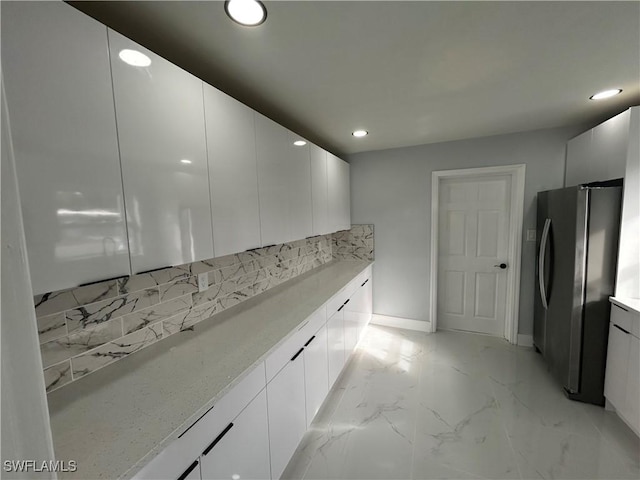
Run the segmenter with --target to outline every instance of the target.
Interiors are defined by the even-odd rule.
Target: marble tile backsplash
[[[332,236],[332,255],[334,259],[351,260],[361,260],[374,261],[374,225],[365,224],[363,225],[352,225],[351,229],[334,233]]]
[[[335,259],[373,260],[373,225],[354,225],[351,230],[287,243],[193,263],[36,296],[34,300],[47,392],[52,391],[173,334],[190,329],[197,323],[286,281]],[[197,274],[208,274],[209,289],[198,293]]]

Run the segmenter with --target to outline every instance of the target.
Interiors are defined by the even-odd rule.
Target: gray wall
[[[526,229],[535,229],[535,199],[537,191],[563,187],[565,164],[565,148],[567,140],[587,129],[580,127],[551,129],[450,142],[354,154],[347,158],[351,166],[351,194],[352,224],[375,224],[374,312],[378,314],[429,321],[430,226],[431,218],[431,172],[440,170],[518,164],[526,164],[519,333],[531,335],[533,328],[533,306],[535,259],[535,242],[526,242]]]

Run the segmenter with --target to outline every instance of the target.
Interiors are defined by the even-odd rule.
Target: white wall
[[[374,313],[379,314],[428,321],[429,304],[431,173],[437,170],[519,164],[526,164],[526,168],[519,329],[519,334],[531,334],[533,330],[533,305],[535,266],[535,242],[526,242],[526,229],[535,229],[536,192],[562,187],[564,182],[565,160],[565,147],[568,139],[585,130],[585,126],[529,132],[355,154],[348,158],[351,165],[351,189],[352,223],[375,224]]]
[[[10,139],[4,92],[2,87],[1,186],[1,224],[2,228],[1,249],[1,311],[0,318],[1,356],[1,438],[2,463],[0,478],[56,478],[56,473],[46,472],[37,474],[33,472],[9,473],[3,469],[5,460],[34,460],[38,462],[53,460],[53,447],[36,324],[17,185],[17,180]]]

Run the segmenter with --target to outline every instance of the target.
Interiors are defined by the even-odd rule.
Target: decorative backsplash
[[[373,225],[354,225],[351,230],[297,241],[188,264],[36,296],[34,300],[47,393],[82,377],[173,334],[190,329],[193,325],[286,281],[335,259],[348,260],[373,260]],[[198,293],[197,274],[208,273],[209,289]]]
[[[351,229],[334,233],[332,236],[332,255],[335,259],[358,260],[363,260],[374,261],[374,225],[352,225]]]

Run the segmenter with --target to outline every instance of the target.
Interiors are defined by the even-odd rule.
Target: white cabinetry
[[[639,336],[640,326],[640,314],[631,310],[624,309],[616,304],[612,305],[607,355],[607,360],[605,378],[605,397],[615,408],[620,417],[634,430],[636,434],[640,435],[640,414],[639,410],[640,388],[640,340]]]
[[[57,290],[130,273],[123,196],[107,43],[106,27],[63,2],[2,2],[2,68],[9,112],[33,291],[38,294]]]
[[[131,264],[134,273],[171,265],[177,265],[213,257],[213,245],[204,119],[202,81],[116,32],[109,30],[109,43],[125,196]],[[118,56],[124,50],[133,50],[143,53],[152,61],[145,67],[129,65]]]
[[[323,323],[322,327],[309,340],[305,347],[304,357],[305,371],[306,424],[309,426],[318,412],[328,392],[328,358],[327,335],[327,325]]]
[[[345,348],[344,325],[344,315],[342,310],[336,311],[328,318],[327,323],[328,362],[328,374],[329,388],[331,388],[337,379],[345,363]]]
[[[201,459],[201,474],[203,480],[213,480],[238,478],[243,479],[270,479],[269,438],[267,420],[267,406],[266,393],[264,388],[234,420],[224,427],[203,452]]]
[[[284,367],[270,382],[267,386],[268,410],[271,469],[271,478],[279,479],[306,430],[305,384],[304,373],[304,365],[301,348]]]
[[[303,146],[297,146],[293,143],[301,138],[285,128],[260,114],[255,113],[256,139],[258,167],[258,183],[262,242],[263,246],[287,242],[308,237],[312,232],[312,212],[310,160],[308,144]]]
[[[350,165],[331,153],[327,153],[328,200],[329,221],[331,231],[347,230],[351,228],[350,215]]]
[[[565,186],[571,186],[585,183],[615,179],[624,177],[627,158],[627,151],[630,132],[630,110],[627,110],[569,141],[567,145],[567,156]]]
[[[204,84],[207,144],[214,242],[214,252],[216,257],[261,247],[254,115],[253,110],[209,85]]]
[[[292,241],[306,238],[312,235],[312,203],[310,157],[310,147],[308,142],[303,145],[296,145],[295,141],[302,141],[301,137],[288,130],[287,143],[287,148],[289,153],[288,180],[288,186],[289,197],[288,201],[289,207],[289,216],[288,220],[289,228],[289,236],[288,241]]]
[[[261,233],[262,245],[265,246],[287,242],[290,236],[288,223],[289,211],[289,195],[288,191],[289,183],[289,162],[287,145],[288,131],[277,123],[258,113],[254,113],[255,119],[260,213]]]
[[[313,144],[310,146],[311,178],[312,206],[313,235],[323,235],[332,232],[329,223],[328,188],[327,165],[327,152],[321,148]]]

